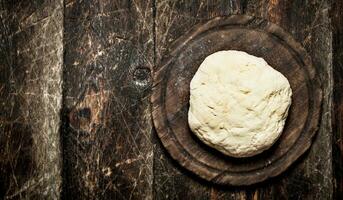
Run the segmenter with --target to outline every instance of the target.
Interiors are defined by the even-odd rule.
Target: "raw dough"
[[[275,70],[262,58],[256,57],[241,51],[228,50],[230,51],[220,51],[212,54],[203,61],[190,83],[190,107],[188,115],[188,120],[190,128],[201,141],[227,155],[235,157],[248,157],[258,154],[272,146],[274,142],[278,139],[282,132],[291,102],[291,98],[292,92],[288,80],[279,72]]]

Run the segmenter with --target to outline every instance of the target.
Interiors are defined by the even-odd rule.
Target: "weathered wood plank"
[[[334,194],[334,199],[343,199],[343,92],[342,94],[343,88],[343,20],[342,16],[343,10],[343,1],[339,0],[335,0],[332,4],[331,14],[333,34],[333,42],[332,40],[333,48],[333,77],[334,81],[333,102],[333,129],[333,172],[335,189]]]
[[[61,82],[63,59],[63,4],[62,0],[56,1],[36,1],[31,3],[27,1],[0,1],[0,120],[0,199],[59,199],[61,182],[60,171],[61,167],[59,130],[60,126],[60,112],[62,95]]]
[[[152,199],[152,162],[153,146],[151,142],[151,132],[150,105],[148,95],[151,82],[150,73],[153,63],[153,3],[149,1],[136,0],[130,1],[90,0],[92,1],[66,1],[64,25],[65,63],[64,75],[63,140],[64,154],[63,198],[69,199]]]

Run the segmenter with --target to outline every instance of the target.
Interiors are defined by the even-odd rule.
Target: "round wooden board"
[[[319,81],[315,74],[315,70],[307,53],[291,36],[276,25],[259,18],[243,15],[234,15],[227,17],[218,17],[196,27],[176,41],[174,45],[162,61],[154,75],[153,93],[151,99],[153,107],[152,111],[155,128],[164,146],[174,159],[178,161],[181,165],[204,179],[218,184],[237,185],[248,185],[263,181],[269,177],[273,177],[284,171],[310,147],[317,128],[320,115],[322,93]],[[189,94],[189,83],[203,60],[209,55],[217,51],[230,49],[244,51],[255,56],[264,58],[269,64],[288,78],[293,92],[292,103],[283,133],[277,142],[268,150],[256,156],[248,158],[231,158],[204,144],[190,131],[188,124]]]

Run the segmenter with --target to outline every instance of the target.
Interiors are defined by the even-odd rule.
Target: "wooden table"
[[[343,2],[339,0],[284,0],[205,0],[192,1],[152,0],[92,0],[76,1],[68,0],[12,1],[0,0],[0,193],[0,199],[231,199],[343,199],[342,173],[343,129],[343,34]],[[245,14],[264,18],[279,25],[303,45],[311,57],[321,79],[324,94],[319,131],[310,150],[283,174],[259,184],[243,187],[216,186],[203,180],[179,166],[167,153],[156,134],[152,121],[150,100],[152,83],[152,74],[163,55],[167,53],[173,42],[195,25],[215,17],[232,14]]]

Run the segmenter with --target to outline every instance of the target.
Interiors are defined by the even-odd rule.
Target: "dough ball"
[[[281,134],[286,120],[291,101],[292,92],[288,80],[279,72],[274,69],[262,58],[256,57],[245,52],[230,50],[228,51],[219,51],[208,56],[202,63],[190,83],[190,107],[188,115],[188,122],[190,127],[193,132],[201,141],[227,155],[234,157],[248,157],[253,156],[271,147]]]

